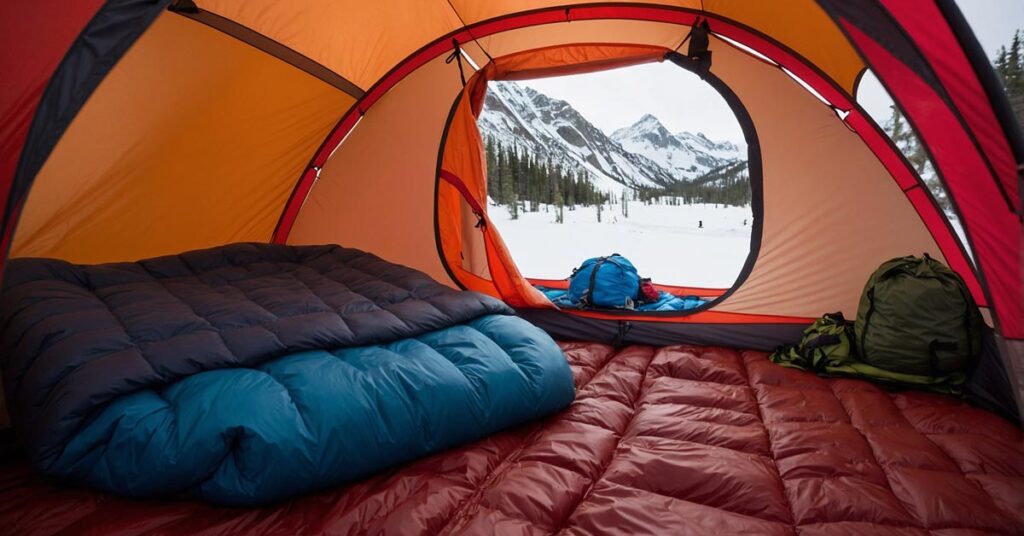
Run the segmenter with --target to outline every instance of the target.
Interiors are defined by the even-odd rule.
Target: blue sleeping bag
[[[641,312],[664,311],[684,311],[696,308],[707,303],[708,301],[693,295],[675,295],[665,291],[660,291],[657,300],[652,302],[644,302],[637,304],[635,310]],[[570,298],[567,290],[537,286],[539,290],[558,307],[571,309],[580,308],[582,304]]]
[[[319,350],[290,354],[254,368],[234,368],[197,373],[162,389],[144,390],[116,399],[73,435],[47,471],[104,490],[136,496],[154,496],[185,489],[210,502],[238,505],[263,503],[365,477],[392,466],[481,437],[564,408],[573,400],[572,375],[561,352],[545,333],[515,316],[489,315],[464,324],[387,344],[327,351]]]
[[[425,275],[359,251],[332,246],[291,247],[262,244],[240,244],[133,263],[85,266],[44,259],[14,259],[8,267],[0,307],[0,348],[6,392],[13,424],[34,465],[43,472],[107,491],[136,496],[155,496],[184,492],[214,503],[233,505],[260,504],[358,479],[395,465],[563,409],[574,397],[573,376],[558,346],[544,332],[516,316],[499,300],[442,286]]]

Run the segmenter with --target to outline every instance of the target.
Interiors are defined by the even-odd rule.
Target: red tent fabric
[[[86,0],[70,3],[53,0],[41,0],[37,2],[5,2],[0,8],[0,70],[3,74],[3,81],[0,85],[0,207],[7,207],[9,194],[20,154],[37,108],[49,81],[77,37],[102,4],[102,0]],[[5,257],[12,229],[5,223],[14,216],[5,212],[1,244]],[[38,31],[41,27],[47,28],[46,32]]]
[[[905,2],[887,1],[875,6],[873,2],[824,2],[875,73],[891,93],[919,134],[963,219],[966,233],[998,317],[1002,335],[1012,339],[1024,338],[1024,272],[1021,227],[1022,208],[1020,195],[1021,171],[1018,167],[1022,149],[1011,145],[1020,143],[1019,127],[1013,118],[999,118],[999,102],[1005,96],[986,90],[980,74],[991,68],[968,57],[965,46],[977,46],[966,27],[954,28],[936,2]]]

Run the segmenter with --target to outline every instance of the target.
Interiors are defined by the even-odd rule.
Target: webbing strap
[[[469,190],[463,181],[456,175],[444,169],[440,169],[440,178],[444,180],[457,189],[477,217],[478,219],[477,227],[482,227],[486,226],[486,222],[483,208]]]
[[[581,302],[584,304],[592,303],[591,299],[596,283],[596,279],[598,271],[603,264],[610,258],[607,257],[599,257],[592,269],[589,279],[589,285],[581,298]]]

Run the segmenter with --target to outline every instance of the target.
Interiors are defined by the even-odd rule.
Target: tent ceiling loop
[[[472,32],[468,27],[464,19],[452,3],[451,0],[446,0],[449,6],[460,22],[462,26],[467,32],[489,61],[493,62],[494,59],[484,46],[481,45],[477,39],[473,36]],[[468,59],[468,55],[463,51],[462,52]],[[474,65],[474,69],[479,70],[479,68]]]

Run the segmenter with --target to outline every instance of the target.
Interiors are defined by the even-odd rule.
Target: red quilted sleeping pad
[[[763,353],[699,347],[631,347],[616,353],[604,345],[562,344],[576,377],[578,398],[568,410],[544,422],[522,427],[412,464],[357,484],[304,497],[265,510],[215,508],[188,501],[133,501],[47,483],[21,463],[0,467],[0,530],[7,534],[128,534],[152,532],[176,534],[404,534],[455,533],[496,534],[684,534],[949,534],[1024,533],[1024,438],[1017,427],[997,417],[948,398],[920,393],[890,394],[859,380],[828,380],[771,364]]]

